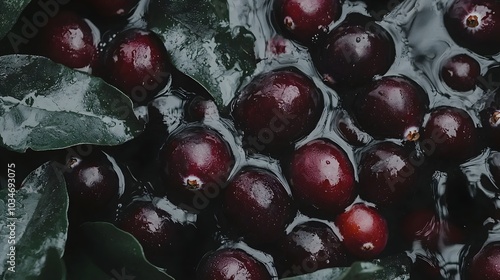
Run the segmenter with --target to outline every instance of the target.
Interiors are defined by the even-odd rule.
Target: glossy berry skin
[[[449,34],[456,43],[461,46],[469,49],[481,55],[493,55],[500,52],[500,38],[496,35],[500,30],[500,2],[493,0],[455,0],[444,16],[444,22]]]
[[[205,119],[219,119],[219,113],[216,105],[213,100],[208,100],[200,96],[196,96],[187,103],[186,108],[186,114],[185,118],[189,121],[201,121]]]
[[[341,13],[342,7],[340,0],[276,0],[274,4],[274,13],[277,24],[285,36],[298,42],[305,45],[309,45],[318,39],[318,35],[324,33],[328,30],[328,25],[339,18]]]
[[[225,215],[233,226],[239,231],[241,235],[251,242],[262,244],[272,243],[284,235],[286,226],[294,216],[295,212],[292,206],[292,200],[281,183],[275,175],[266,170],[258,168],[246,168],[238,173],[229,183],[224,193],[223,207]]]
[[[288,169],[288,177],[294,198],[300,203],[302,208],[308,210],[318,210],[325,213],[334,214],[342,212],[354,200],[355,194],[355,183],[353,166],[345,152],[337,145],[325,139],[318,139],[309,142],[298,149],[293,154]]]
[[[309,133],[316,125],[323,110],[323,100],[322,95],[313,82],[301,72],[294,68],[287,68],[265,73],[258,76],[242,89],[238,96],[234,101],[232,113],[235,123],[244,133],[245,141],[249,149],[255,152],[266,152],[271,153],[282,150],[290,145],[295,141]]]
[[[418,167],[413,163],[410,157],[410,153],[401,146],[391,142],[379,142],[363,152],[359,165],[359,191],[362,198],[379,206],[389,206],[403,202],[406,197],[413,191],[416,185],[419,175]]]
[[[317,270],[334,267],[349,266],[350,259],[342,243],[339,238],[328,225],[321,222],[311,221],[297,225],[293,229],[279,244],[279,249],[273,256],[275,260],[280,278],[282,278],[311,273]]]
[[[488,244],[482,248],[479,252],[472,257],[469,264],[465,267],[466,277],[465,279],[470,280],[474,279],[495,280],[500,279],[500,266],[498,265],[500,262],[500,243],[496,242]]]
[[[481,122],[483,129],[484,138],[490,147],[496,150],[500,150],[500,106],[498,106],[498,99],[494,102],[493,102],[483,110],[480,113]],[[496,94],[496,100],[500,95]]]
[[[120,215],[117,222],[117,226],[121,229],[133,235],[143,247],[146,258],[155,264],[164,267],[184,254],[183,249],[183,242],[185,242],[185,226],[173,220],[170,214],[156,207],[150,201],[136,201],[126,207]]]
[[[356,85],[369,82],[376,75],[381,75],[387,72],[393,63],[395,58],[395,48],[393,40],[387,31],[369,18],[358,14],[350,14],[342,23],[328,34],[325,39],[317,49],[312,52],[313,63],[325,82],[331,85],[341,84]]]
[[[212,195],[214,191],[218,195],[227,179],[234,165],[234,160],[232,152],[228,144],[219,133],[204,126],[187,126],[169,137],[161,150],[159,155],[162,173],[164,177],[167,190],[172,196],[189,205],[193,205],[193,197],[198,192],[203,192]]]
[[[119,187],[120,182],[117,173],[112,164],[105,154],[99,151],[97,151],[86,157],[70,157],[66,164],[66,172],[63,173],[64,175],[72,207],[85,214],[96,213],[103,210],[114,198],[118,197]]]
[[[476,83],[478,78],[481,74],[481,69],[479,63],[473,58],[465,54],[459,54],[454,56],[453,56],[444,61],[441,70],[441,77],[447,86],[457,91],[464,92],[472,90],[476,87]]]
[[[478,140],[478,135],[476,127],[472,119],[465,110],[448,106],[440,106],[432,110],[428,119],[424,127],[421,139],[421,145],[427,156],[444,160],[458,161],[462,161],[472,157],[477,154]]]
[[[101,74],[106,81],[115,86],[129,96],[133,102],[143,104],[149,101],[166,86],[170,79],[172,69],[165,47],[157,35],[147,30],[133,28],[123,31],[116,36],[109,44],[104,52],[102,68]]]
[[[109,18],[120,16],[124,16],[128,15],[137,4],[138,4],[139,0],[110,0],[106,1],[94,0],[82,0],[89,3],[97,13],[104,17]]]
[[[426,248],[433,250],[439,250],[441,245],[447,245],[461,243],[464,241],[464,236],[461,230],[453,224],[445,220],[440,220],[436,213],[432,210],[428,209],[419,209],[411,212],[403,218],[401,226],[403,238],[408,242],[419,241]]]
[[[419,138],[419,128],[421,125],[429,104],[427,95],[422,88],[409,78],[393,76],[385,76],[378,80],[372,82],[370,86],[359,94],[356,99],[354,107],[354,115],[361,128],[377,139],[392,138],[414,141]]]
[[[73,12],[67,11],[60,11],[57,15],[49,20],[46,26],[41,29],[39,39],[36,47],[40,52],[40,54],[49,58],[56,62],[71,68],[81,68],[92,65],[97,58],[97,42],[94,38],[93,33],[88,21]]]
[[[349,253],[361,259],[370,259],[375,257],[381,253],[384,250],[388,240],[389,233],[387,223],[384,217],[374,208],[361,203],[352,205],[348,210],[336,217],[335,223],[344,239],[343,241],[345,246]]]
[[[196,280],[234,280],[238,279],[255,280],[261,280],[272,279],[265,266],[252,256],[240,249],[231,249],[227,248],[218,250],[204,257],[199,264],[196,270]]]

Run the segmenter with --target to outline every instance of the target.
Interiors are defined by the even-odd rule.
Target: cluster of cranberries
[[[146,131],[138,138],[121,146],[94,150],[90,155],[66,158],[65,175],[70,198],[70,215],[73,225],[86,221],[105,220],[132,234],[142,244],[147,260],[180,279],[275,279],[308,273],[324,268],[348,266],[355,261],[372,260],[406,250],[413,261],[414,277],[437,279],[449,277],[447,252],[456,245],[462,246],[459,269],[462,279],[500,279],[500,253],[499,232],[500,207],[496,201],[500,184],[500,140],[500,94],[478,85],[478,78],[495,71],[496,65],[483,63],[500,52],[500,2],[493,0],[453,0],[445,7],[441,19],[455,51],[446,55],[433,69],[447,95],[481,94],[484,106],[469,108],[440,97],[438,92],[414,76],[398,73],[404,51],[395,32],[372,14],[353,8],[353,2],[336,0],[274,0],[269,16],[273,25],[268,27],[308,52],[319,78],[315,80],[298,65],[282,66],[257,74],[243,85],[226,109],[219,111],[214,102],[201,93],[184,92],[170,83],[174,71],[164,45],[157,35],[144,27],[128,23],[115,27],[136,9],[138,1],[128,0],[100,1],[80,0],[70,5],[51,19],[34,41],[37,47],[27,49],[70,67],[98,76],[127,94],[137,106],[145,106],[149,112]],[[471,183],[463,170],[474,161],[484,160],[483,190]],[[377,15],[390,1],[367,1],[355,7],[366,7]],[[332,106],[332,98],[340,99],[337,106]]]

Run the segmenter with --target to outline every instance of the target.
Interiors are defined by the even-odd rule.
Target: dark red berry
[[[186,119],[190,121],[201,121],[204,119],[219,119],[219,113],[216,104],[212,100],[208,100],[200,96],[196,96],[187,103],[186,108]]]
[[[108,156],[100,151],[97,151],[88,156],[82,157],[69,157],[64,174],[72,208],[78,209],[78,212],[87,212],[96,213],[103,210],[114,198],[118,197],[120,185],[118,174]]]
[[[312,221],[297,225],[293,229],[279,244],[279,248],[274,256],[280,278],[283,278],[310,273],[319,270],[327,268],[345,266],[349,265],[349,258],[341,241],[329,226],[321,222]]]
[[[220,193],[233,167],[234,163],[233,155],[228,143],[222,137],[219,133],[205,126],[187,126],[182,129],[168,138],[166,143],[162,148],[159,156],[167,190],[175,201],[185,203],[189,206],[199,208],[197,202],[193,199],[200,195],[207,199],[213,198]]]
[[[496,150],[500,150],[500,107],[498,106],[499,102],[494,102],[488,106],[483,110],[480,113],[481,122],[483,129],[485,137],[484,137],[486,141],[490,147]],[[500,96],[498,93],[496,96]]]
[[[464,237],[463,232],[453,224],[448,222],[447,220],[442,220],[436,215],[435,211],[428,209],[419,209],[411,212],[404,217],[401,224],[402,234],[405,240],[410,243],[419,240],[424,247],[434,250],[440,250],[441,246],[464,242]]]
[[[136,201],[126,207],[120,215],[117,222],[117,226],[123,230],[133,235],[139,242],[142,245],[146,258],[154,264],[161,267],[168,267],[168,265],[178,261],[185,254],[184,249],[186,245],[186,226],[174,220],[170,214],[165,211],[158,208],[152,203],[148,201]]]
[[[394,43],[390,35],[384,28],[377,24],[370,18],[357,14],[350,14],[343,23],[330,32],[318,48],[312,54],[313,62],[324,81],[332,85],[339,84],[350,84],[355,85],[368,82],[376,75],[381,75],[387,72],[393,63],[395,58],[395,48]]]
[[[353,255],[361,259],[370,259],[375,257],[381,253],[384,250],[387,243],[389,234],[386,220],[375,208],[359,203],[352,206],[336,218],[336,224],[343,238],[343,242],[347,250]]]
[[[286,36],[301,43],[301,44],[308,45],[317,40],[318,35],[328,31],[328,25],[340,17],[342,6],[339,0],[276,0],[274,4],[274,13],[278,26]]]
[[[264,265],[252,256],[240,249],[221,249],[208,255],[201,260],[196,270],[196,280],[234,280],[238,279],[253,280],[261,280],[272,279],[268,271]]]
[[[478,133],[474,122],[467,112],[458,108],[447,106],[440,106],[432,110],[428,119],[424,126],[423,132],[421,136],[421,145],[423,150],[426,155],[444,160],[461,161],[465,160],[474,156],[478,153]]]
[[[293,153],[288,170],[288,177],[292,190],[294,198],[306,209],[316,209],[328,213],[341,213],[347,206],[351,204],[355,197],[355,186],[354,171],[351,162],[345,152],[337,145],[325,139],[317,139],[309,142],[298,149]]]
[[[444,22],[448,32],[455,42],[461,46],[469,49],[479,54],[486,55],[494,55],[500,51],[500,39],[497,35],[500,30],[500,2],[493,0],[455,0],[449,8],[444,16]]]
[[[441,70],[441,77],[446,84],[446,85],[455,90],[463,92],[473,90],[481,74],[481,69],[479,63],[473,58],[468,55],[464,54],[460,54],[451,57],[444,61]]]
[[[416,163],[420,161],[411,158],[410,152],[403,147],[391,142],[381,142],[372,146],[367,150],[363,152],[359,165],[359,190],[361,197],[380,206],[387,206],[401,203],[415,188],[419,175],[419,169]]]
[[[110,42],[105,51],[103,59],[103,68],[101,74],[105,80],[118,88],[128,95],[134,103],[145,103],[149,101],[168,84],[173,67],[169,62],[168,54],[163,44],[157,35],[148,30],[136,29],[129,29],[120,33]]]
[[[313,82],[313,81],[294,68],[292,69],[282,69],[262,74],[253,79],[240,93],[234,102],[232,113],[236,124],[244,133],[246,145],[249,149],[259,152],[275,152],[289,146],[295,141],[309,133],[316,125],[323,110],[323,100],[322,95]]]
[[[60,11],[57,15],[49,20],[46,26],[40,29],[40,34],[36,49],[39,50],[40,54],[49,58],[56,62],[72,68],[81,68],[92,65],[97,58],[97,41],[93,33],[90,22],[73,12],[67,11]]]
[[[419,137],[419,128],[421,125],[429,104],[427,95],[422,88],[409,78],[393,76],[386,76],[375,81],[365,90],[360,93],[356,100],[354,108],[355,117],[361,128],[377,139],[391,138],[404,139],[410,141],[416,141]]]
[[[272,243],[284,235],[286,226],[294,216],[295,212],[292,206],[292,201],[282,184],[275,175],[263,169],[257,168],[246,168],[238,173],[229,183],[224,194],[224,211],[225,215],[233,226],[235,226],[242,236],[253,242],[260,243]]]
[[[139,0],[109,0],[105,1],[95,0],[82,0],[88,2],[92,6],[94,10],[102,16],[109,18],[119,16],[125,16],[129,14],[132,10],[139,2]]]
[[[496,280],[500,279],[500,266],[498,265],[500,262],[500,242],[494,242],[488,244],[481,249],[478,253],[474,255],[465,269],[466,275],[465,279],[469,280],[482,279],[492,280]]]

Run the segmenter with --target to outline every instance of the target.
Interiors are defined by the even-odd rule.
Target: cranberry
[[[282,184],[275,175],[266,170],[258,168],[246,168],[238,173],[229,183],[224,194],[224,211],[225,215],[234,226],[238,229],[242,236],[253,242],[261,243],[270,243],[274,242],[285,234],[286,225],[290,222],[295,213],[292,207],[292,201]]]
[[[323,110],[323,100],[322,95],[313,82],[301,72],[294,69],[282,69],[262,74],[253,79],[246,87],[242,89],[239,95],[235,100],[232,112],[236,125],[244,131],[246,144],[251,149],[258,152],[273,152],[280,151],[289,146],[295,141],[309,133],[316,125]]]
[[[139,29],[128,29],[118,34],[108,45],[104,53],[102,75],[105,80],[125,93],[136,103],[144,104],[148,102],[168,84],[173,67],[169,62],[168,54],[161,40],[151,31]]]
[[[95,0],[82,0],[88,2],[94,9],[98,13],[102,16],[107,18],[119,16],[125,16],[129,14],[132,10],[139,2],[139,0],[109,0],[105,1]]]
[[[499,102],[494,102],[480,112],[481,123],[483,127],[486,142],[487,142],[492,149],[500,150],[500,107],[498,106]],[[497,98],[500,95],[496,94]]]
[[[174,220],[170,214],[165,211],[158,208],[152,203],[148,201],[136,201],[126,207],[120,215],[117,222],[117,226],[123,230],[133,235],[141,244],[147,259],[156,265],[163,267],[168,267],[168,265],[178,261],[180,257],[185,254],[184,249],[186,242],[186,233],[188,233],[187,227]]]
[[[91,155],[84,157],[73,156],[69,158],[66,164],[66,169],[64,173],[65,178],[71,205],[74,209],[78,209],[78,212],[88,212],[84,214],[96,213],[105,209],[112,200],[118,196],[120,184],[118,175],[107,155],[99,151],[94,151]]]
[[[420,241],[424,247],[434,250],[440,249],[439,246],[458,243],[462,243],[464,240],[463,232],[453,224],[448,222],[447,220],[440,220],[434,211],[429,209],[419,209],[409,213],[403,218],[402,225],[402,233],[407,242]]]
[[[37,43],[40,54],[45,56],[56,62],[72,68],[82,68],[94,64],[97,57],[97,43],[94,39],[91,23],[74,12],[68,11],[61,11],[54,17],[49,20],[46,26],[40,29],[40,35]]]
[[[500,242],[494,242],[488,244],[481,249],[478,253],[473,256],[470,262],[465,269],[466,275],[465,279],[487,279],[489,280],[500,279],[500,266],[497,264],[500,263]]]
[[[500,3],[494,0],[455,0],[449,8],[444,17],[444,21],[446,28],[453,39],[458,44],[479,54],[486,55],[494,55],[500,51],[500,38],[496,35],[500,30]]]
[[[341,241],[329,226],[324,223],[315,221],[311,221],[296,225],[293,229],[279,244],[279,248],[275,255],[275,261],[281,278],[305,274],[326,268],[344,266],[349,265],[349,258]]]
[[[475,88],[481,69],[479,63],[473,58],[465,54],[460,54],[451,57],[444,61],[441,70],[441,76],[444,82],[451,88],[455,90],[463,92],[472,90]]]
[[[458,108],[446,106],[442,106],[433,109],[424,127],[421,139],[423,147],[428,156],[446,160],[462,161],[477,155],[478,145],[478,133],[475,125],[472,119],[466,111]]]
[[[388,240],[389,233],[387,223],[384,217],[374,208],[361,203],[353,205],[336,218],[336,224],[338,227],[340,232],[344,239],[343,241],[346,248],[352,255],[362,259],[371,259],[377,256],[384,250]]]
[[[387,76],[373,82],[366,91],[361,92],[358,96],[354,108],[355,116],[361,127],[364,130],[377,139],[392,138],[405,139],[413,142],[419,138],[419,130],[429,103],[427,95],[423,89],[413,81],[405,77]]]
[[[205,126],[187,126],[169,137],[160,152],[161,169],[164,176],[167,194],[170,194],[175,202],[187,204],[187,206],[196,207],[197,201],[193,200],[200,196],[212,198],[218,195],[226,181],[234,165],[234,161],[232,152],[228,144],[219,133]]]
[[[301,43],[301,44],[308,45],[317,40],[318,35],[328,30],[328,25],[339,18],[341,13],[342,7],[340,0],[276,0],[275,3],[274,13],[278,26],[285,35],[286,36]]]
[[[208,100],[200,96],[196,96],[187,103],[186,108],[186,116],[185,118],[189,121],[201,121],[205,119],[216,119],[220,116],[216,104],[212,100]]]
[[[234,280],[238,279],[253,280],[262,280],[271,279],[271,277],[265,266],[256,259],[244,251],[239,249],[221,249],[208,255],[201,260],[196,270],[196,280]]]
[[[387,206],[402,202],[404,198],[414,190],[419,176],[418,167],[412,163],[410,153],[401,146],[391,142],[381,142],[372,146],[367,150],[363,152],[359,165],[359,190],[361,197],[380,206]]]
[[[325,139],[318,139],[309,142],[298,149],[293,154],[288,169],[288,177],[295,199],[301,204],[302,208],[310,210],[319,210],[323,212],[336,214],[342,212],[347,206],[351,204],[355,197],[355,183],[353,166],[345,152],[337,145]]]
[[[393,40],[387,31],[370,18],[357,14],[350,14],[341,24],[329,33],[318,49],[312,52],[313,61],[318,71],[326,82],[332,85],[339,84],[348,84],[352,85],[369,82],[376,75],[381,75],[387,72],[393,63],[395,58],[395,48]]]

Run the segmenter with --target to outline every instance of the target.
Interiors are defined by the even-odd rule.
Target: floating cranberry
[[[500,2],[493,0],[455,0],[444,15],[444,22],[450,36],[460,45],[482,55],[493,55],[500,52],[500,39],[497,35],[500,30]]]
[[[288,169],[288,177],[294,198],[300,203],[303,209],[314,210],[318,210],[322,212],[336,214],[341,212],[355,199],[355,186],[354,171],[351,162],[345,152],[337,145],[325,139],[318,139],[309,142],[298,149],[293,154]]]
[[[392,138],[403,139],[411,141],[419,140],[419,128],[421,125],[429,104],[427,95],[422,88],[409,78],[393,76],[387,76],[373,82],[366,91],[362,91],[358,96],[354,108],[355,116],[361,128],[377,139]]]
[[[316,125],[323,110],[323,100],[322,95],[313,82],[301,72],[293,68],[288,69],[282,69],[262,74],[253,79],[246,87],[242,89],[238,96],[234,101],[234,106],[232,112],[236,125],[244,132],[246,146],[253,151],[275,153],[282,150],[311,131]]]
[[[313,62],[324,81],[331,85],[342,84],[356,85],[369,82],[376,75],[381,75],[387,72],[395,60],[395,48],[393,40],[387,31],[370,18],[357,14],[350,14],[340,25],[330,32],[317,49],[312,52]]]
[[[384,217],[374,208],[361,203],[352,206],[347,210],[336,218],[336,223],[343,238],[344,245],[351,254],[362,259],[371,259],[377,256],[384,250],[388,240],[389,234],[387,223]]]
[[[473,90],[475,87],[479,77],[481,69],[479,63],[473,58],[465,54],[460,54],[451,57],[444,61],[441,70],[441,76],[444,82],[451,88],[455,90],[463,92]]]
[[[309,45],[315,41],[320,34],[328,30],[328,25],[339,18],[341,13],[342,7],[340,0],[276,0],[274,4],[274,13],[278,26],[285,35],[291,39],[295,40],[305,45]]]

